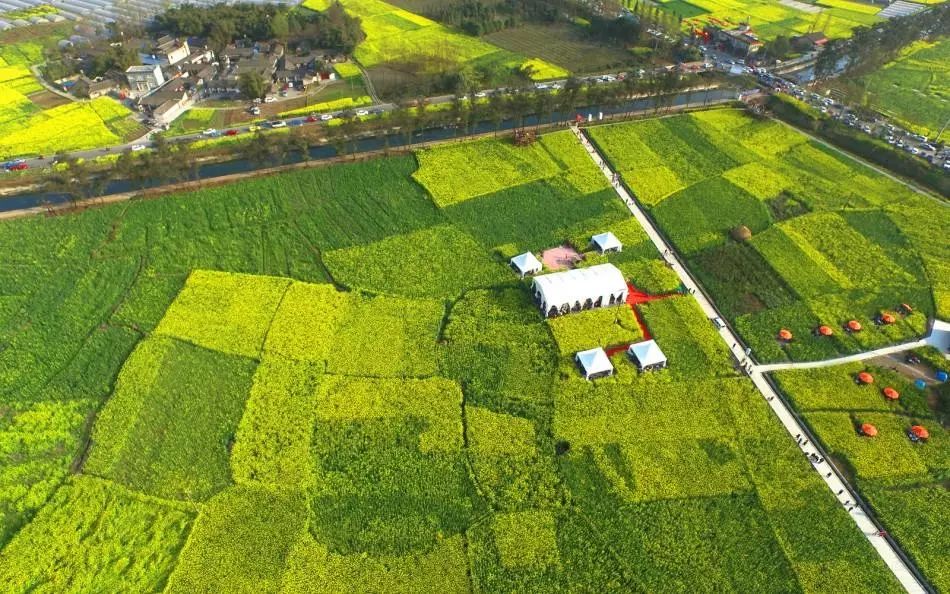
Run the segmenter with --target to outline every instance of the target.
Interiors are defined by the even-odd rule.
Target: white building
[[[622,273],[613,264],[603,264],[594,266],[538,276],[533,279],[532,292],[546,318],[575,311],[624,303],[628,293],[628,287]]]
[[[522,278],[529,274],[536,274],[542,270],[542,263],[530,252],[526,252],[510,259],[511,266],[519,273]]]
[[[596,348],[576,353],[575,358],[587,380],[595,379],[599,377],[609,376],[613,374],[614,369],[606,353],[603,348]]]
[[[162,86],[166,82],[159,65],[139,65],[130,67],[124,72],[128,81],[130,90],[133,95],[143,95]]]
[[[592,236],[591,241],[597,250],[602,254],[609,252],[618,252],[622,251],[622,244],[613,233],[608,231],[607,232]]]
[[[628,349],[628,354],[637,364],[641,371],[646,371],[665,368],[667,365],[667,358],[658,345],[654,340],[648,340],[630,345]]]
[[[187,40],[180,40],[167,35],[158,39],[156,44],[146,52],[140,52],[139,57],[143,65],[156,65],[165,67],[174,65],[190,56],[191,52]]]

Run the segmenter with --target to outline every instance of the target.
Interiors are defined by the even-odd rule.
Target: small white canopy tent
[[[938,319],[934,319],[931,330],[926,339],[926,343],[944,354],[944,358],[950,358],[950,324]]]
[[[570,312],[623,303],[627,298],[628,288],[622,273],[613,264],[603,264],[594,266],[538,276],[533,279],[533,293],[544,315],[549,317]]]
[[[530,252],[526,252],[510,259],[511,266],[519,273],[522,278],[529,274],[534,274],[542,270],[542,263]]]
[[[665,368],[667,364],[667,358],[658,345],[654,340],[648,340],[633,344],[628,349],[628,353],[637,363],[641,371],[656,369]]]
[[[576,353],[575,358],[584,373],[585,379],[590,380],[599,377],[612,375],[614,369],[606,353],[601,347],[596,348]]]
[[[614,234],[608,231],[607,232],[592,236],[591,241],[601,254],[613,251],[619,252],[622,251],[622,243],[618,240]]]

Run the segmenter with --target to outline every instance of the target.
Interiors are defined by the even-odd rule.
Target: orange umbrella
[[[898,399],[900,395],[898,391],[891,387],[885,387],[882,391],[885,397],[890,400],[894,400]]]
[[[867,423],[861,425],[861,433],[866,436],[873,437],[877,435],[878,429],[874,425]]]
[[[792,340],[793,336],[792,332],[784,328],[779,331],[778,335],[780,339],[784,341],[788,341]]]
[[[929,434],[928,430],[924,427],[919,425],[915,425],[910,428],[910,432],[915,436],[920,439],[924,439],[925,440],[929,438]]]
[[[892,314],[888,313],[883,313],[881,316],[881,321],[885,324],[892,324],[895,322],[895,318]]]
[[[819,333],[823,336],[829,336],[833,335],[833,330],[829,326],[823,325],[818,328]]]
[[[850,330],[855,331],[861,331],[862,327],[862,325],[856,320],[850,320],[847,324],[847,326]]]
[[[873,384],[874,380],[873,376],[867,372],[860,372],[857,377],[859,381],[863,384]]]

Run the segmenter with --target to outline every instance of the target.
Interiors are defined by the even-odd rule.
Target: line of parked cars
[[[3,169],[5,172],[26,170],[29,166],[24,159],[13,159],[15,160],[8,161],[3,164]]]

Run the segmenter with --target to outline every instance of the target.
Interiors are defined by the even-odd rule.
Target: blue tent
[[[917,379],[914,384],[916,388],[920,389],[921,390],[925,389],[926,385],[926,382],[922,379]]]
[[[948,374],[946,371],[940,370],[936,372],[935,376],[938,381],[945,382],[948,380]]]

